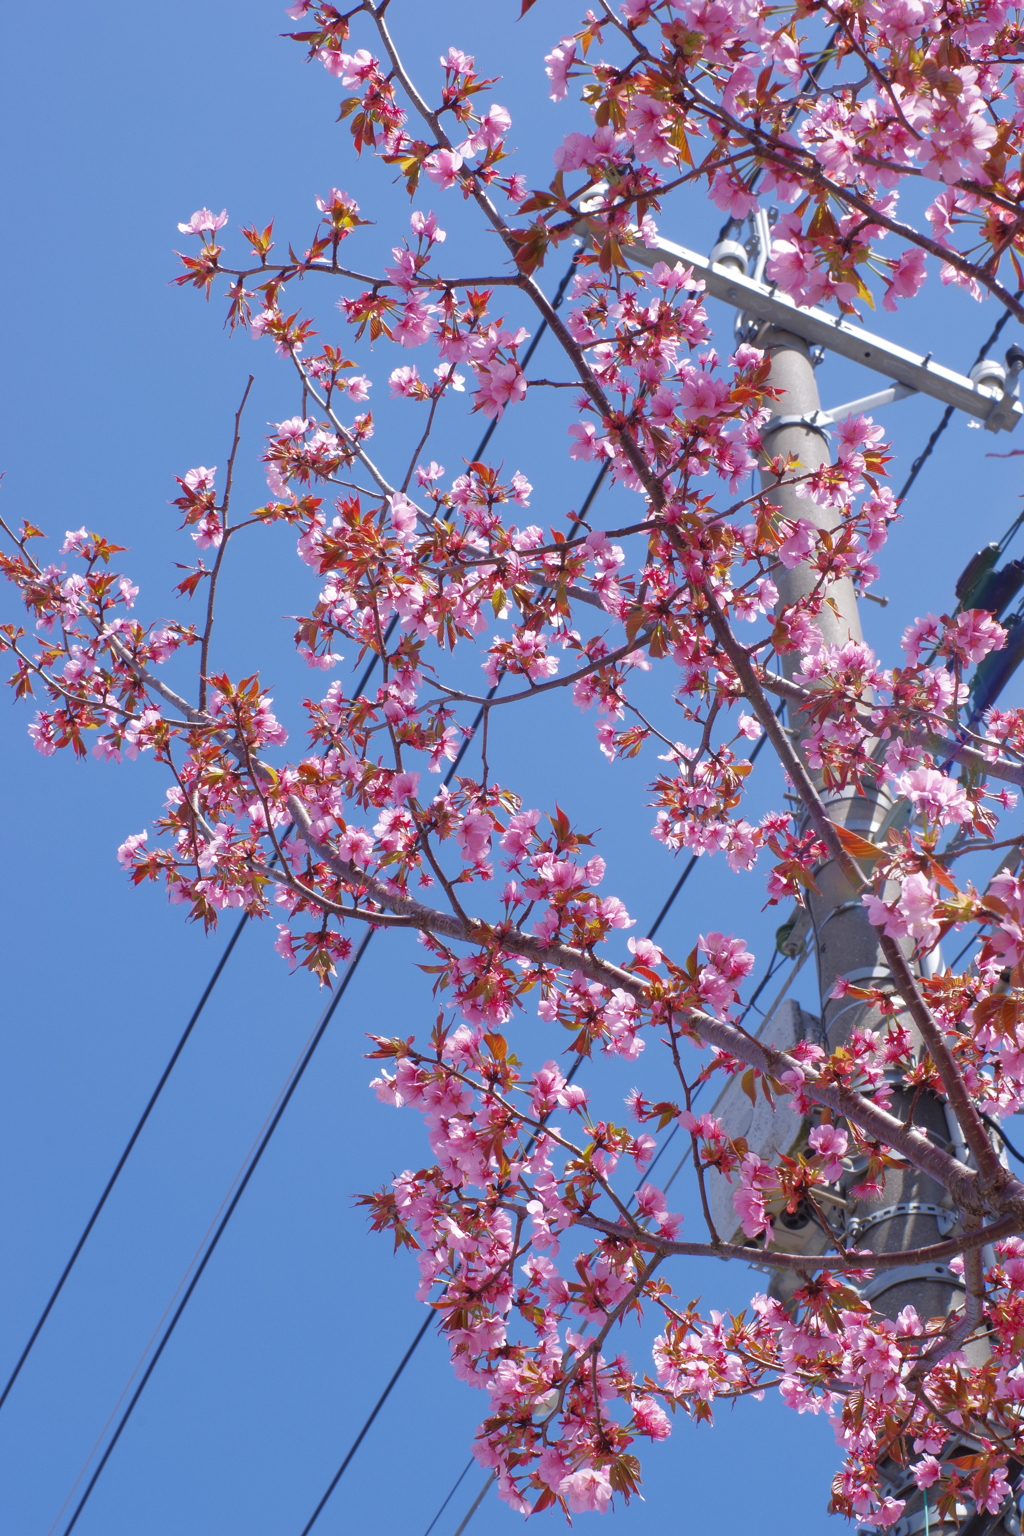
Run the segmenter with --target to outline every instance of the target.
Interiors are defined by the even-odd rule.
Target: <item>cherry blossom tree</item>
[[[581,99],[590,121],[553,145],[554,179],[536,188],[511,168],[512,123],[497,82],[454,46],[429,78],[412,79],[401,54],[397,4],[368,0],[349,11],[297,0],[289,34],[337,81],[352,146],[406,184],[412,215],[381,272],[359,270],[362,210],[337,187],[320,197],[311,244],[283,257],[271,226],[228,234],[228,213],[200,209],[182,224],[181,284],[227,295],[229,323],[266,339],[294,372],[296,411],[264,443],[269,500],[240,512],[232,495],[241,413],[227,470],[188,468],[175,501],[196,553],[176,591],[201,609],[197,620],[141,618],[116,545],[81,527],[49,554],[31,521],[11,528],[2,567],[29,617],[0,630],[16,693],[42,705],[28,729],[40,754],[155,755],[169,786],[152,828],[127,835],[117,856],[134,882],[155,882],[208,927],[228,908],[275,920],[282,961],[331,984],[366,927],[414,929],[426,950],[440,1009],[409,1038],[374,1038],[378,1096],[423,1114],[432,1162],[364,1198],[373,1224],[413,1253],[460,1376],[489,1396],[475,1451],[516,1510],[601,1510],[638,1489],[638,1443],[668,1437],[675,1412],[707,1420],[717,1402],[773,1390],[794,1410],[829,1414],[845,1457],[831,1507],[884,1527],[903,1507],[880,1489],[879,1464],[902,1460],[947,1516],[963,1496],[996,1511],[1022,1447],[1024,1187],[999,1160],[986,1119],[1024,1106],[1024,884],[1010,864],[981,890],[957,874],[965,852],[1021,843],[1003,824],[1024,779],[1024,710],[966,718],[967,672],[1006,639],[985,609],[908,618],[901,661],[877,659],[863,643],[825,644],[819,624],[841,579],[867,590],[896,507],[882,430],[860,416],[841,424],[835,461],[810,473],[761,438],[774,396],[769,355],[746,343],[720,357],[693,271],[636,259],[690,183],[738,221],[767,193],[780,203],[766,276],[801,304],[896,304],[917,294],[929,270],[1022,318],[1022,29],[1006,0],[830,0],[779,8],[748,0],[602,0],[544,59],[552,99]],[[875,1019],[831,1050],[807,1040],[787,1053],[757,1040],[739,1022],[738,993],[755,960],[739,936],[696,932],[678,957],[635,935],[597,849],[560,803],[534,808],[490,771],[486,730],[494,709],[518,708],[555,689],[567,708],[597,709],[596,750],[610,760],[651,754],[652,830],[668,849],[721,857],[776,902],[803,903],[825,863],[837,868],[876,927],[893,985],[841,984]],[[541,323],[557,344],[577,408],[566,452],[605,470],[634,500],[623,526],[599,528],[577,513],[549,530],[528,521],[532,486],[483,456],[452,477],[430,457],[431,436],[454,393],[495,422],[526,398],[525,345]],[[309,738],[292,756],[260,678],[216,671],[212,648],[218,580],[237,534],[286,523],[321,588],[295,639],[314,679],[354,652],[380,669],[363,693],[326,680],[303,702]],[[946,1190],[956,1229],[928,1248],[869,1254],[828,1225],[827,1194],[854,1166],[867,1193],[896,1165],[918,1169]],[[693,1099],[738,1073],[754,1095],[791,1100],[809,1128],[799,1156],[764,1159]],[[736,1318],[679,1299],[672,1278],[677,1256],[750,1262],[796,1277],[791,1301],[761,1294]],[[873,1271],[934,1260],[960,1267],[966,1299],[946,1317],[884,1316],[857,1289]],[[617,1122],[597,1116],[572,1064],[662,1052],[665,1097],[630,1096]],[[630,1193],[670,1123],[690,1136],[699,1200],[685,1227],[653,1181]],[[823,791],[884,789],[913,813],[875,843],[834,824]],[[752,741],[767,737],[793,798],[756,822],[743,815]],[[472,208],[502,254],[488,274],[466,274],[443,223],[453,201]],[[375,383],[419,413],[414,447],[374,442],[368,369],[384,361]],[[962,1158],[893,1109],[895,1090],[940,1099],[956,1119]],[[804,1201],[817,1212],[828,1241],[811,1259],[777,1244],[772,1220]],[[926,964],[944,935],[973,923],[983,935],[973,963],[959,973]],[[746,1243],[728,1242],[712,1221],[706,1183],[727,1178]],[[527,1011],[550,1029],[549,1060],[520,1060],[516,1019]],[[659,1321],[652,1359],[629,1359],[624,1324],[642,1313]],[[480,765],[443,781],[480,710]],[[826,518],[786,518],[772,498],[784,480]],[[815,573],[807,596],[780,604],[776,577],[799,566]],[[663,680],[658,714],[636,703],[635,673],[655,669]],[[321,278],[341,314],[316,321],[303,302]],[[575,252],[564,315],[548,279]],[[468,653],[489,687],[466,687]],[[901,210],[922,206],[925,234]]]

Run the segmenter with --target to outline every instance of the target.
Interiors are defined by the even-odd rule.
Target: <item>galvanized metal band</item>
[[[941,1263],[922,1264],[902,1266],[882,1271],[865,1284],[856,1288],[864,1300],[870,1301],[896,1286],[914,1281],[932,1281],[962,1290],[966,1289],[963,1279]],[[866,1268],[871,1261],[866,1259]]]
[[[828,444],[830,441],[830,435],[823,423],[826,419],[831,427],[831,418],[822,417],[821,422],[815,418],[821,413],[810,415],[782,415],[773,417],[760,431],[762,441],[778,430],[789,427],[799,427],[817,434]]]
[[[832,919],[846,912],[853,910],[864,911],[863,903],[858,898],[841,904],[833,908],[817,928],[815,932],[818,936]]]
[[[899,1217],[920,1214],[935,1217],[941,1234],[946,1235],[955,1224],[956,1218],[955,1212],[946,1207],[939,1206],[930,1202],[912,1200],[894,1204],[869,1213],[848,1223],[847,1235],[850,1240],[856,1240],[872,1227],[882,1223]]]

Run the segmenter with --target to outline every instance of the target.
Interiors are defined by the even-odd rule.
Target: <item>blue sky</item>
[[[255,455],[262,426],[298,408],[289,370],[265,346],[221,330],[222,308],[171,287],[178,222],[200,205],[230,210],[230,226],[277,217],[280,237],[305,242],[315,223],[314,197],[334,184],[354,193],[375,226],[362,234],[361,259],[376,261],[404,231],[408,206],[374,162],[355,163],[346,132],[333,122],[340,88],[279,35],[288,23],[276,0],[178,0],[158,16],[123,3],[74,9],[52,28],[29,9],[4,8],[0,29],[8,73],[0,111],[10,152],[3,158],[6,304],[0,433],[6,515],[62,533],[84,523],[132,549],[121,561],[141,584],[140,611],[172,613],[173,562],[191,556],[169,504],[174,476],[199,463],[223,465],[233,412],[250,369],[256,374],[237,495],[257,505],[266,493]],[[286,1536],[300,1531],[361,1422],[420,1324],[412,1262],[367,1233],[351,1196],[428,1157],[417,1118],[381,1107],[366,1089],[365,1031],[412,1032],[432,1015],[407,937],[381,934],[354,982],[77,1528],[85,1536]],[[4,1009],[0,1074],[0,1375],[5,1378],[228,936],[189,928],[156,890],[133,891],[114,861],[117,844],[149,822],[164,793],[161,771],[145,762],[115,768],[34,754],[19,707],[3,718]],[[247,931],[0,1419],[0,1524],[17,1536],[46,1536],[324,1005],[309,978],[290,978],[265,929]],[[821,1531],[835,1457],[829,1430],[770,1403],[722,1410],[714,1430],[686,1426],[645,1456],[645,1500],[609,1517],[626,1531],[680,1531],[755,1519],[766,1534]],[[900,630],[915,614],[947,605],[961,565],[1020,510],[1018,461],[984,456],[1014,446],[955,420],[919,481],[884,554],[878,590],[893,600],[864,614],[868,635],[890,661]],[[608,767],[593,747],[593,724],[544,701],[525,729],[521,717],[496,721],[490,760],[531,805],[563,795],[578,823],[600,829],[608,885],[646,928],[679,872],[652,838],[644,788],[652,763]],[[429,1336],[359,1452],[317,1530],[423,1531],[465,1461],[482,1400],[452,1379],[440,1341]],[[509,110],[530,181],[545,177],[554,136],[578,125],[579,107],[547,102],[541,56],[577,16],[563,0],[537,6],[517,25],[515,4],[393,3],[391,25],[416,64],[429,69],[450,43],[474,52]],[[217,661],[233,673],[260,668],[293,730],[302,724],[294,702],[317,681],[293,660],[287,619],[311,601],[312,577],[275,532],[242,548],[224,586]],[[508,414],[490,451],[534,481],[534,516],[553,523],[585,494],[590,471],[569,463],[550,399]],[[760,886],[701,865],[659,937],[682,953],[710,925],[746,934],[762,953],[778,914],[760,915]],[[997,315],[931,280],[923,300],[877,322],[887,336],[965,370]],[[942,412],[917,398],[889,408],[898,483]],[[747,1272],[695,1264],[679,1286],[717,1306],[740,1308],[753,1288]],[[699,193],[661,225],[668,236],[706,251],[720,218]],[[439,209],[453,247],[484,261],[493,247],[450,196],[416,200]],[[652,1050],[633,1070],[586,1068],[612,1101],[634,1083],[657,1092],[659,1065]],[[825,406],[870,391],[871,377],[829,359],[819,372]],[[404,403],[376,399],[379,445],[402,450],[418,422]],[[455,407],[440,439],[449,467],[474,448],[480,423]],[[520,1521],[488,1497],[470,1529],[482,1536],[519,1529]],[[435,1529],[450,1536],[481,1485],[474,1469]],[[326,288],[303,296],[328,333],[340,333]],[[764,755],[753,804],[765,808],[779,791]],[[522,1036],[533,1054],[557,1049],[529,1019]],[[626,501],[612,492],[598,503],[610,526]],[[370,369],[379,379],[400,360],[385,353]],[[714,312],[724,350],[732,317]]]

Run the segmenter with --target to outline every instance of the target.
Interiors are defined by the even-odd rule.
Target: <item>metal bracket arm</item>
[[[680,261],[705,283],[708,294],[764,322],[802,338],[811,346],[821,346],[879,373],[912,391],[921,392],[981,420],[991,431],[1014,430],[1024,413],[1021,401],[1009,393],[995,398],[988,390],[978,388],[969,378],[901,347],[816,307],[800,307],[787,295],[741,274],[734,264],[720,264],[660,236],[651,247],[639,241],[627,248],[629,261],[651,269],[660,260],[672,265]]]

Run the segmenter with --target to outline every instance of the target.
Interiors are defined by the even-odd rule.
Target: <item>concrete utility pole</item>
[[[814,874],[820,893],[807,896],[819,982],[821,1043],[830,1051],[842,1045],[855,1027],[876,1028],[885,1023],[872,1004],[830,997],[838,976],[863,985],[886,984],[892,978],[860,898],[831,859]],[[856,1172],[843,1180],[842,1192],[847,1196],[846,1239],[878,1253],[935,1243],[949,1233],[955,1219],[946,1190],[925,1175],[912,1169],[886,1171],[883,1194],[871,1201],[854,1201],[847,1192],[860,1178]],[[766,453],[798,458],[803,474],[830,462],[831,455],[824,429],[816,424],[821,403],[807,343],[800,337],[763,323],[750,338],[771,356],[770,384],[781,391],[764,434]],[[880,1271],[861,1293],[884,1315],[894,1319],[906,1304],[913,1304],[923,1318],[944,1315],[963,1302],[962,1284],[945,1265],[930,1264]],[[885,790],[861,792],[826,790],[818,781],[831,820],[869,839],[875,837],[893,806]],[[924,1498],[900,1467],[891,1462],[886,1469],[896,1495],[907,1499],[907,1507],[892,1536],[915,1536],[927,1526],[937,1536],[961,1529],[959,1523],[938,1521],[925,1507]],[[853,583],[846,577],[829,588],[836,612],[824,608],[816,623],[826,643],[838,644],[863,638]],[[832,525],[835,518],[808,498],[797,497],[795,485],[778,484],[765,471],[762,481],[786,516],[807,518],[821,528]],[[958,1156],[966,1155],[949,1125],[942,1100],[924,1093],[913,1108],[914,1121]],[[777,574],[780,609],[813,590],[818,574],[806,566]],[[799,1248],[803,1234],[798,1220],[778,1234],[784,1245]],[[902,1119],[911,1111],[910,1095],[897,1088],[892,1109]],[[798,662],[783,656],[783,666],[790,675]],[[805,1226],[814,1221],[807,1211]]]
[[[771,356],[770,384],[780,391],[763,434],[766,456],[791,455],[800,462],[797,478],[830,462],[828,431],[834,420],[921,391],[980,419],[990,431],[1013,430],[1024,414],[1015,386],[1021,363],[1006,369],[988,358],[966,378],[816,309],[802,309],[748,272],[748,247],[723,239],[706,258],[660,238],[654,247],[634,246],[631,252],[639,265],[681,261],[704,280],[708,293],[744,312],[745,336]],[[784,949],[795,956],[804,925],[817,963],[820,1011],[817,1018],[790,1002],[768,1010],[763,1038],[785,1049],[810,1033],[830,1051],[843,1045],[855,1027],[876,1028],[886,1023],[875,1007],[858,1000],[830,998],[838,976],[863,985],[892,983],[891,974],[861,900],[831,859],[815,872],[818,894],[811,892]],[[829,1219],[846,1242],[879,1253],[915,1248],[942,1240],[958,1220],[946,1189],[916,1170],[887,1170],[880,1196],[856,1202],[849,1191],[864,1175],[856,1165],[842,1181]],[[903,1468],[891,1461],[882,1469],[887,1491],[907,1504],[890,1536],[1021,1536],[1015,1494],[1000,1515],[990,1516],[959,1506],[956,1520],[941,1521]],[[941,1263],[882,1270],[860,1292],[883,1315],[894,1319],[908,1303],[924,1318],[946,1315],[964,1303],[963,1282]],[[761,1104],[752,1109],[734,1082],[725,1089],[714,1109],[734,1136],[743,1134],[762,1156],[804,1149],[808,1126],[780,1100],[773,1113]],[[895,381],[892,388],[822,413],[809,345],[827,347]],[[828,790],[816,779],[831,820],[873,841],[895,808],[886,790]],[[899,1118],[907,1117],[961,1161],[971,1161],[958,1128],[939,1096],[925,1092],[912,1099],[894,1077],[892,1109]],[[815,622],[827,645],[863,638],[853,582],[845,578],[828,589],[836,610],[825,608]],[[774,1246],[811,1256],[826,1248],[826,1237],[811,1209],[774,1218]],[[830,527],[834,516],[764,471],[761,480],[784,515]],[[742,1241],[726,1180],[709,1180],[712,1209],[721,1234]],[[812,590],[817,576],[808,566],[776,573],[781,608]],[[786,1302],[800,1282],[776,1272],[768,1289]],[[767,248],[767,218],[759,211],[756,228],[763,266]],[[970,1350],[979,1364],[988,1352],[983,1343]],[[911,1019],[905,1013],[900,1020],[921,1043]],[[783,656],[783,666],[790,675],[799,663]],[[798,742],[804,734],[799,721],[790,729]]]

